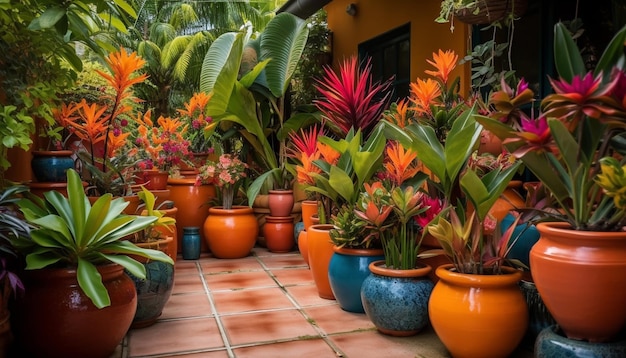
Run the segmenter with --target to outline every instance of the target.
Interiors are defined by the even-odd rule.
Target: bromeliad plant
[[[536,118],[521,117],[518,126],[508,125],[491,118],[481,117],[477,120],[501,138],[509,151],[523,162],[553,196],[558,205],[557,211],[543,212],[547,217],[568,222],[573,230],[604,231],[623,231],[626,224],[626,208],[623,197],[626,181],[624,177],[624,165],[626,122],[626,83],[624,46],[626,39],[626,26],[618,32],[605,50],[594,72],[587,72],[577,47],[564,25],[560,23],[555,26],[555,62],[560,78],[549,80],[555,93],[546,96],[541,103],[542,113]]]
[[[188,150],[192,153],[213,153],[215,149],[213,143],[218,139],[214,137],[217,126],[217,122],[210,116],[206,112],[210,100],[213,95],[212,93],[196,92],[184,105],[184,109],[177,110],[180,115],[180,119],[188,129],[184,134],[184,138],[189,142]]]
[[[188,128],[181,120],[160,116],[155,124],[151,118],[151,111],[147,111],[145,115],[137,117],[136,121],[138,123],[137,136],[135,143],[142,151],[143,157],[147,159],[147,169],[156,168],[162,171],[170,171],[175,167],[179,167],[189,155],[189,142],[184,138]]]
[[[111,263],[120,264],[131,273],[140,278],[145,278],[145,267],[129,255],[136,255],[173,264],[172,259],[160,251],[140,248],[124,238],[147,227],[156,221],[158,217],[124,215],[123,210],[129,203],[122,198],[113,199],[110,193],[102,195],[92,206],[85,194],[80,177],[74,170],[68,170],[68,196],[66,197],[55,191],[45,192],[45,200],[37,197],[21,199],[18,204],[27,222],[34,226],[30,233],[30,237],[17,237],[13,239],[13,244],[19,252],[25,256],[27,270],[43,269],[48,267],[75,268],[76,275],[80,288],[91,300],[96,307],[103,308],[111,304],[109,295],[95,266]]]

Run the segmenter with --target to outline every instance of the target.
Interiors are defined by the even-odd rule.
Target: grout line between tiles
[[[228,339],[225,328],[221,319],[221,316],[218,312],[212,295],[204,276],[203,270],[201,264],[200,266],[200,261],[196,261],[196,267],[197,269],[206,294],[209,300],[210,305],[214,313],[215,320],[217,325],[229,358],[235,358],[234,352],[233,352]]]

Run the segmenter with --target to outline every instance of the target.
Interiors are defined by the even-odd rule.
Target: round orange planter
[[[306,230],[302,230],[299,234],[298,239],[298,250],[299,250],[302,257],[306,264],[309,265],[309,261],[308,242],[308,233]]]
[[[307,230],[313,223],[311,217],[316,214],[318,213],[318,205],[317,201],[310,200],[306,200],[301,202],[302,212],[302,220],[304,224],[304,230]]]
[[[249,255],[256,242],[259,231],[257,221],[252,208],[245,206],[233,206],[233,209],[224,209],[221,207],[213,207],[208,210],[209,214],[203,225],[205,240],[212,254],[217,258],[232,259],[245,257]]]
[[[530,250],[530,264],[533,280],[547,308],[568,338],[593,342],[605,342],[615,338],[626,323],[626,264],[626,232],[595,232],[570,230],[568,223],[556,223],[540,223],[536,226],[541,235],[539,240]]]
[[[167,189],[169,174],[167,171],[155,170],[147,170],[143,172],[143,178],[144,182],[143,184],[147,189],[152,190],[163,190]]]
[[[276,217],[285,217],[290,215],[292,211],[294,204],[294,199],[293,190],[285,190],[269,190],[268,205],[270,211],[270,215]]]
[[[511,181],[505,190],[502,194],[500,198],[498,198],[492,207],[489,212],[493,215],[498,222],[501,222],[502,220],[511,210],[525,207],[525,199],[521,196],[517,190],[521,187],[522,183],[521,181]]]
[[[507,357],[514,351],[524,336],[528,323],[528,312],[526,303],[518,284],[522,276],[522,272],[506,266],[502,275],[479,275],[463,274],[452,271],[452,264],[440,266],[436,271],[439,279],[429,299],[429,312],[431,323],[437,335],[454,358],[496,357]]]
[[[294,246],[295,242],[294,237],[294,230],[293,217],[289,216],[281,217],[267,216],[265,225],[264,225],[263,229],[266,245],[270,252],[281,253],[290,252]]]
[[[209,202],[217,196],[214,185],[195,185],[195,179],[189,178],[177,179],[179,178],[168,178],[168,187],[170,191],[170,200],[174,201],[174,205],[178,208],[177,219],[177,244],[178,252],[182,254],[182,236],[184,227],[202,227],[208,215]],[[208,252],[208,247],[204,239],[201,242],[201,252]],[[204,238],[204,234],[201,229],[200,235]]]
[[[330,239],[329,231],[334,227],[328,224],[317,224],[309,227],[307,231],[307,237],[309,261],[309,265],[313,275],[314,281],[318,291],[318,295],[322,298],[327,299],[335,299],[334,295],[331,288],[328,275],[328,270],[330,261],[334,252],[334,246]]]

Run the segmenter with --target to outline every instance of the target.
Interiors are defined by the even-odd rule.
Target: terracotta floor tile
[[[176,275],[196,275],[198,274],[198,270],[196,265],[197,261],[195,260],[183,260],[182,257],[178,257],[175,265],[175,269]]]
[[[375,330],[375,327],[364,313],[353,313],[342,310],[338,304],[330,307],[325,306],[307,307],[304,310],[308,317],[309,317],[327,334],[341,333],[368,330]]]
[[[307,266],[301,255],[298,253],[289,253],[285,254],[276,254],[269,256],[264,257],[260,257],[260,259],[268,269],[291,268],[306,268]]]
[[[330,300],[319,297],[317,289],[315,284],[308,285],[290,286],[286,288],[287,290],[300,306],[326,305],[330,305],[337,304],[335,300]]]
[[[347,357],[369,358],[388,357],[406,357],[445,358],[450,357],[445,348],[438,339],[432,330],[428,330],[411,337],[392,337],[381,334],[376,331],[359,332],[334,335],[329,337]]]
[[[169,300],[164,308],[160,319],[183,318],[214,315],[214,313],[211,307],[207,294],[203,293],[193,293],[189,294],[177,294],[171,295]]]
[[[204,274],[211,274],[223,272],[253,271],[263,269],[256,257],[250,256],[240,259],[223,259],[209,258],[201,260],[200,263],[203,273]]]
[[[174,357],[179,358],[225,358],[229,357],[228,353],[226,349],[221,349],[223,350],[215,351],[204,352],[185,354],[178,354]]]
[[[318,332],[312,327],[301,313],[295,310],[286,310],[233,315],[220,317],[226,331],[229,342],[233,346],[255,342],[267,342],[279,340],[293,339],[299,337],[315,337],[319,336]]]
[[[205,275],[205,279],[210,290],[214,292],[218,290],[234,290],[247,288],[264,287],[276,287],[277,283],[264,271],[254,271],[250,272],[245,272],[225,273]]]
[[[271,270],[272,273],[276,278],[282,286],[303,285],[301,284],[308,285],[314,284],[313,277],[311,271],[307,268],[292,268],[288,269],[277,269]]]
[[[337,358],[336,352],[322,339],[310,339],[306,340],[302,340],[263,345],[234,349],[234,352],[237,358],[256,358],[261,357],[284,358]]]
[[[129,357],[148,355],[165,354],[169,353],[191,351],[203,349],[225,347],[214,318],[199,318],[197,319],[188,319],[172,321],[158,322],[147,328],[131,330],[129,333]]]
[[[215,303],[216,309],[219,314],[256,311],[257,310],[262,310],[286,308],[294,308],[293,304],[286,296],[281,289],[277,288],[270,288],[250,289],[234,291],[221,291],[213,293],[213,298]]]
[[[185,293],[191,293],[206,292],[204,287],[200,275],[181,275],[175,274],[174,283],[172,294]]]

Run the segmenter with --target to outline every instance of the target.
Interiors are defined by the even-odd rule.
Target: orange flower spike
[[[427,62],[436,68],[436,71],[426,70],[425,73],[431,76],[435,77],[439,79],[445,84],[447,83],[449,76],[452,71],[456,66],[458,59],[458,55],[454,51],[450,50],[445,51],[445,52],[440,49],[437,53],[433,53],[433,60],[427,60]]]
[[[114,135],[112,131],[110,131],[108,137],[108,146],[107,151],[108,151],[107,155],[110,157],[114,156],[117,151],[121,148],[123,148],[126,144],[127,137],[130,135],[130,132],[124,133],[120,133],[118,136]]]
[[[317,145],[317,149],[320,153],[323,160],[332,165],[336,164],[338,162],[340,155],[340,153],[333,148],[325,144],[318,142]]]
[[[74,122],[69,123],[77,129],[76,134],[82,139],[94,144],[103,140],[104,140],[104,134],[106,131],[106,124],[105,126],[106,117],[103,116],[107,109],[106,105],[99,108],[98,104],[88,105],[84,99],[79,105],[80,107],[79,115],[84,123],[82,124]]]
[[[71,126],[71,124],[81,117],[76,114],[80,107],[80,104],[73,103],[67,104],[63,102],[61,108],[53,108],[52,113],[56,121],[59,125],[63,127],[67,127]]]
[[[317,174],[321,173],[321,169],[312,163],[313,161],[319,159],[320,155],[320,152],[317,152],[310,156],[304,155],[303,154],[301,159],[302,165],[296,167],[298,183],[303,184],[311,185],[315,185],[315,181],[312,174]]]
[[[400,127],[401,128],[405,128],[409,123],[408,111],[409,109],[408,105],[408,101],[404,98],[397,102],[396,107],[396,111],[392,114],[384,116],[386,120]]]
[[[411,109],[416,111],[418,115],[428,114],[431,113],[430,105],[437,104],[437,97],[439,97],[441,93],[439,85],[435,80],[431,79],[422,80],[418,78],[415,82],[410,84],[410,100],[416,106]]]
[[[385,164],[385,167],[392,181],[397,185],[401,185],[406,180],[416,175],[419,169],[414,162],[418,154],[410,150],[405,150],[401,144],[397,143],[391,143],[386,150],[388,160]]]
[[[137,83],[144,81],[148,76],[144,74],[137,76],[132,76],[134,72],[144,67],[145,61],[134,52],[128,54],[124,48],[122,48],[117,52],[113,52],[108,55],[107,62],[111,69],[113,75],[111,75],[101,71],[97,71],[100,75],[104,77],[115,90],[119,94],[123,93],[131,86]]]

